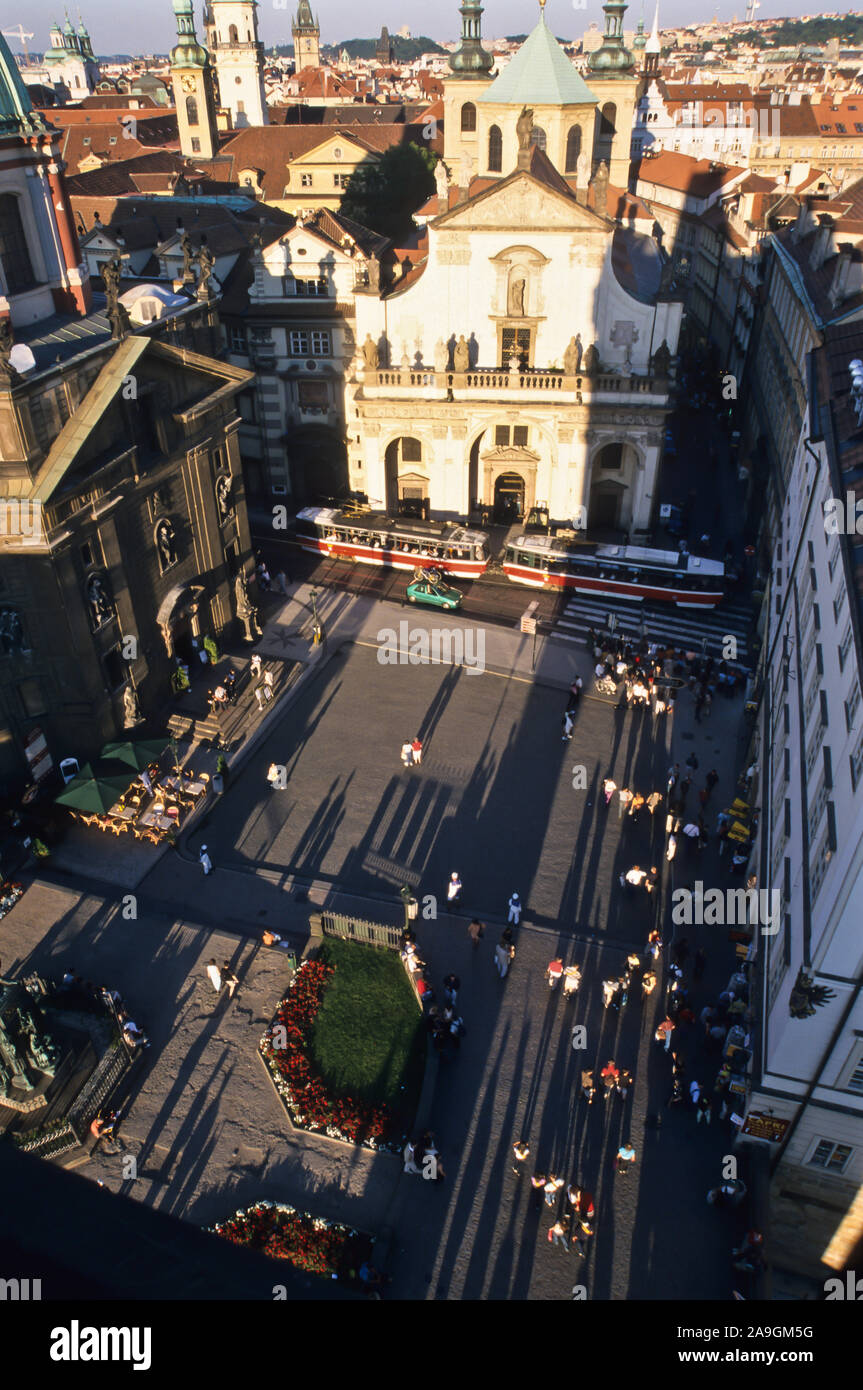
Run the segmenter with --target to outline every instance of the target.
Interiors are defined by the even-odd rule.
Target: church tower
[[[657,78],[659,74],[659,69],[661,53],[661,43],[659,31],[659,5],[657,0],[653,27],[650,35],[645,45],[644,56],[644,78]]]
[[[25,326],[45,319],[56,313],[87,314],[92,306],[89,276],[80,250],[73,214],[64,179],[64,165],[60,156],[61,136],[32,106],[28,91],[4,38],[0,35],[0,274],[0,318],[11,318],[13,326]]]
[[[193,0],[172,0],[177,23],[178,42],[171,54],[171,75],[180,139],[181,153],[188,158],[212,159],[218,151],[218,140],[213,75],[208,53],[197,41],[193,5]]]
[[[463,0],[460,10],[462,17],[462,35],[460,45],[448,59],[452,75],[445,79],[444,157],[454,181],[460,181],[463,169],[469,165],[473,173],[477,173],[481,164],[476,100],[490,85],[494,57],[482,46],[481,23],[483,8],[478,0]]]
[[[295,57],[295,68],[298,73],[304,68],[317,68],[321,66],[320,49],[320,26],[313,16],[309,0],[301,0],[292,28]]]
[[[213,47],[221,106],[229,110],[234,130],[269,124],[263,80],[264,52],[258,37],[257,0],[211,0]]]
[[[593,157],[594,170],[603,161],[609,164],[609,180],[614,186],[626,188],[628,184],[631,144],[639,76],[634,55],[624,46],[623,31],[624,16],[627,6],[626,0],[605,0],[603,7],[606,18],[602,45],[590,55],[588,66],[588,81],[597,98],[599,110]]]

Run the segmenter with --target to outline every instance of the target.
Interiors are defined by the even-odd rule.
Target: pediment
[[[525,447],[511,446],[500,446],[483,451],[481,455],[481,460],[497,463],[539,463],[541,455]]]
[[[539,230],[558,229],[600,232],[610,235],[613,229],[609,222],[575,200],[544,185],[527,173],[521,172],[462,204],[432,222],[432,228],[443,230]]]

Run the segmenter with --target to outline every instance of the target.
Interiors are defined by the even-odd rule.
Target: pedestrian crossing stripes
[[[707,641],[707,654],[717,657],[723,656],[723,639],[731,635],[738,641],[736,660],[745,664],[747,653],[747,637],[750,627],[750,610],[745,602],[724,603],[719,609],[699,612],[666,606],[615,604],[609,599],[596,600],[579,595],[568,600],[561,615],[555,622],[552,635],[563,640],[583,642],[589,627],[599,630],[606,628],[608,614],[613,613],[616,618],[616,631],[627,637],[640,637],[645,626],[648,641],[656,641],[701,652],[703,643]]]

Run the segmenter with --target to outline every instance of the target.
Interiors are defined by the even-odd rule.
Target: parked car
[[[443,583],[436,571],[426,573],[420,578],[414,578],[407,586],[407,597],[409,602],[419,603],[452,611],[458,609],[462,602],[462,595],[460,591]]]

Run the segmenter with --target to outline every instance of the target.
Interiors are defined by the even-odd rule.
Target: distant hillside
[[[407,40],[396,35],[391,36],[396,62],[409,62],[414,61],[426,53],[443,54],[448,51],[429,37],[421,36]],[[338,55],[344,48],[352,59],[373,59],[375,55],[379,38],[371,39],[352,39],[332,46],[330,51]]]
[[[769,45],[785,48],[824,44],[834,38],[853,46],[863,45],[863,14],[850,14],[840,18],[818,18],[807,20],[786,19],[767,29],[744,30],[733,35],[734,41],[762,48]]]

